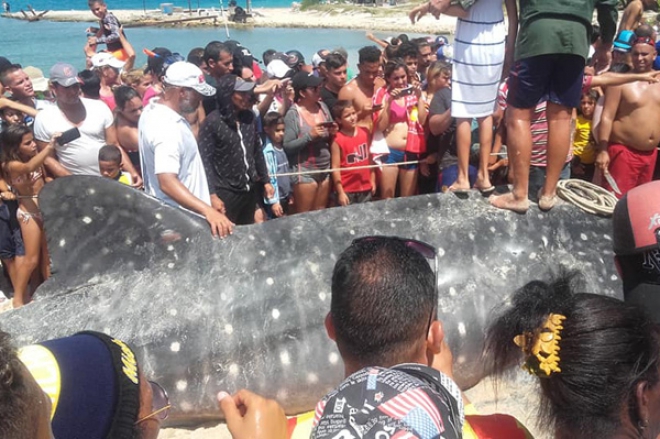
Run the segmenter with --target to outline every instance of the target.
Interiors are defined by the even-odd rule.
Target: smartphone
[[[414,94],[414,86],[409,86],[401,90],[400,95],[401,96],[408,96]]]
[[[57,143],[61,146],[71,142],[72,141],[78,139],[81,135],[79,129],[75,127],[62,133],[60,137],[57,138]]]
[[[334,122],[324,122],[320,124],[319,125],[325,128],[330,128],[334,127]]]

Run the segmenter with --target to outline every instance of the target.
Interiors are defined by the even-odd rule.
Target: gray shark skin
[[[323,321],[329,309],[331,272],[340,253],[357,237],[369,235],[394,235],[422,240],[437,247],[439,254],[439,315],[454,355],[457,381],[466,389],[484,377],[480,360],[484,330],[495,309],[505,303],[516,288],[561,264],[584,271],[589,291],[612,296],[619,296],[620,283],[612,262],[610,220],[588,215],[571,206],[560,206],[545,214],[534,208],[524,215],[494,209],[481,197],[463,201],[452,195],[430,195],[376,202],[292,216],[257,225],[236,228],[233,235],[223,240],[212,239],[205,219],[168,206],[136,190],[107,179],[77,176],[58,179],[45,187],[40,196],[54,275],[38,289],[35,303],[0,316],[0,328],[11,333],[19,346],[88,330],[104,331],[133,345],[146,376],[159,382],[169,391],[173,406],[168,425],[189,425],[220,418],[214,395],[220,390],[232,392],[244,387],[279,400],[290,414],[312,409],[319,398],[343,379],[343,365],[333,342],[326,337]]]

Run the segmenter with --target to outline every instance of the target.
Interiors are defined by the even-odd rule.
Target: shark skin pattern
[[[34,303],[0,316],[0,328],[11,333],[18,347],[84,330],[99,330],[127,342],[134,348],[144,374],[168,389],[173,406],[167,425],[194,425],[221,417],[214,397],[219,390],[234,392],[243,387],[278,400],[290,415],[314,409],[316,401],[343,379],[343,362],[333,342],[327,338],[323,323],[330,306],[332,269],[340,253],[357,237],[371,235],[393,235],[425,241],[437,247],[439,262],[439,290],[438,313],[454,355],[456,379],[465,390],[485,377],[481,359],[484,332],[495,310],[507,302],[513,291],[530,280],[541,278],[559,264],[583,271],[588,291],[621,297],[621,285],[613,263],[610,220],[587,214],[570,205],[558,206],[546,214],[533,207],[525,216],[493,208],[475,194],[468,200],[441,194],[388,200],[291,216],[252,226],[236,227],[231,237],[213,240],[205,220],[184,210],[171,207],[130,187],[100,177],[74,176],[55,180],[44,187],[40,196],[52,265],[52,277],[37,290]]]

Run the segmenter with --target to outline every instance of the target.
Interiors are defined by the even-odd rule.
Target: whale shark
[[[507,303],[515,289],[560,265],[583,272],[588,291],[620,297],[621,282],[614,270],[610,219],[590,215],[570,205],[559,206],[547,213],[532,208],[525,216],[493,208],[477,194],[464,201],[452,195],[437,194],[387,200],[284,217],[261,224],[237,227],[226,239],[212,239],[206,220],[185,210],[171,207],[133,188],[100,177],[74,176],[58,179],[44,187],[39,197],[52,264],[52,277],[37,289],[33,303],[0,316],[0,328],[11,333],[19,346],[90,330],[102,331],[129,343],[134,349],[146,376],[161,383],[169,392],[173,407],[167,426],[193,425],[220,418],[214,395],[220,390],[232,392],[244,387],[279,401],[290,415],[314,409],[316,401],[343,379],[343,364],[334,343],[326,336],[323,321],[330,307],[332,269],[341,252],[358,236],[391,235],[422,240],[436,247],[438,255],[438,313],[454,356],[456,380],[466,390],[486,375],[480,360],[485,330],[495,309]]]

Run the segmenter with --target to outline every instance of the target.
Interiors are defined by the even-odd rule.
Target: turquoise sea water
[[[85,30],[91,23],[71,23],[40,21],[31,23],[12,19],[0,18],[0,55],[25,66],[32,65],[42,69],[46,75],[51,66],[58,61],[68,62],[79,68],[84,67],[84,55],[82,49],[86,39]],[[334,29],[290,29],[255,28],[250,30],[229,28],[230,37],[237,40],[250,49],[259,60],[265,50],[271,48],[281,51],[296,49],[301,51],[309,64],[313,53],[323,48],[332,49],[341,46],[349,52],[349,65],[354,68],[357,62],[357,49],[371,43],[365,37],[365,31]],[[192,48],[205,45],[211,40],[228,40],[224,27],[183,29],[171,28],[132,28],[126,30],[129,40],[138,53],[136,67],[146,63],[146,57],[142,53],[142,48],[166,47],[185,56]],[[383,37],[388,35],[384,33],[376,34]]]

